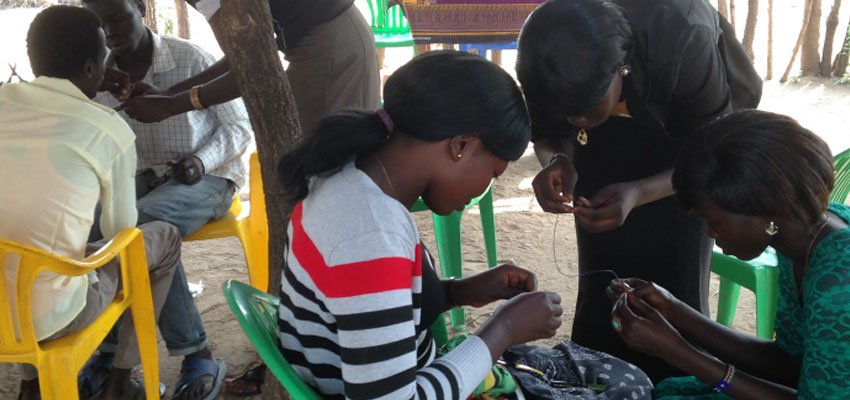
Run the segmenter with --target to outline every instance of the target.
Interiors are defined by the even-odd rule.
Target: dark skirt
[[[655,282],[692,307],[706,314],[711,254],[713,242],[707,235],[707,225],[697,214],[682,212],[675,195],[633,209],[621,227],[611,231],[599,233],[588,232],[576,224],[580,272],[612,268],[621,278],[636,277]],[[631,118],[612,117],[605,124],[588,132],[589,140],[586,146],[576,145],[576,153],[573,161],[579,176],[574,194],[590,198],[600,189],[610,184],[645,178],[671,168],[674,163],[680,141],[644,128]],[[661,360],[629,349],[611,326],[611,302],[603,292],[611,278],[611,274],[598,273],[581,277],[571,340],[583,346],[605,352],[633,363],[645,371],[655,383],[666,377],[685,375]]]

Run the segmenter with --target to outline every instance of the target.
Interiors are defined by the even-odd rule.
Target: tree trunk
[[[843,77],[848,65],[848,56],[850,56],[850,21],[846,30],[846,31],[844,40],[842,44],[842,48],[841,52],[837,55],[835,60],[833,63],[833,75],[837,77]]]
[[[819,70],[819,75],[827,77],[831,75],[832,50],[834,42],[834,38],[839,20],[839,12],[841,4],[841,0],[834,0],[832,8],[826,22],[826,27],[823,50]]]
[[[158,33],[157,24],[157,19],[156,0],[144,0],[146,11],[143,20],[144,25],[150,29],[154,33]]]
[[[729,20],[731,25],[734,31],[736,27],[735,20],[736,20],[735,15],[735,0],[729,0],[729,16],[730,16]]]
[[[787,67],[783,75],[780,79],[780,83],[786,82],[792,68],[798,52],[803,41],[803,39],[810,21],[810,17],[812,6],[814,0],[806,0],[804,8],[804,18],[802,26],[795,45],[793,49],[791,58]]]
[[[279,296],[281,272],[284,259],[284,249],[287,242],[286,228],[294,205],[284,199],[285,189],[277,178],[276,170],[277,162],[282,155],[294,148],[301,136],[296,107],[291,88],[281,64],[274,39],[269,8],[266,0],[230,0],[221,2],[220,19],[214,23],[220,33],[219,41],[230,62],[231,70],[235,75],[252,124],[258,151],[265,196],[269,229],[269,292]],[[286,398],[283,388],[267,369],[266,382],[271,383],[264,388],[267,398]]]
[[[772,80],[773,76],[773,0],[768,0],[768,37],[767,60],[767,69],[766,80]]]
[[[190,32],[189,17],[187,5],[185,0],[175,0],[175,10],[176,12],[178,29],[177,36],[184,39],[190,39]]]
[[[758,11],[759,7],[758,0],[749,0],[748,7],[748,12],[745,27],[742,43],[745,50],[752,61],[755,57],[753,47],[752,49],[758,17]]]
[[[718,12],[722,15],[728,20],[729,20],[729,13],[727,4],[727,0],[718,0]]]
[[[820,37],[820,25],[822,4],[822,0],[813,0],[809,13],[809,21],[802,45],[801,54],[801,68],[803,76],[813,75],[818,73],[820,61],[819,47]]]

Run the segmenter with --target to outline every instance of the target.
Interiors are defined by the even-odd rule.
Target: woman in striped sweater
[[[434,212],[444,215],[462,209],[527,149],[531,129],[522,96],[513,79],[499,67],[476,55],[449,51],[421,55],[399,69],[387,80],[384,90],[385,107],[374,112],[352,111],[327,117],[297,149],[283,157],[278,172],[297,204],[289,226],[289,246],[282,280],[279,336],[283,353],[301,376],[327,398],[380,399],[434,398],[443,399],[465,399],[486,376],[495,360],[511,345],[553,336],[561,321],[560,299],[556,294],[537,291],[533,273],[508,264],[460,280],[439,280],[430,262],[408,210],[420,196]],[[450,306],[481,306],[500,299],[508,299],[478,331],[442,358],[435,359],[436,350],[427,328]]]

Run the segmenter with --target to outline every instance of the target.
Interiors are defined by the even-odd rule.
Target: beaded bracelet
[[[565,153],[557,152],[558,153],[554,153],[550,158],[547,164],[547,165],[551,165],[553,162],[559,158],[562,158],[568,160],[569,158]]]
[[[735,367],[730,363],[728,365],[728,369],[726,374],[724,378],[712,389],[716,392],[724,392],[728,389],[735,374]]]

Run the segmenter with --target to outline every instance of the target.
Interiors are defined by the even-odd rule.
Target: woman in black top
[[[612,268],[620,277],[634,275],[659,283],[695,309],[708,313],[707,296],[712,242],[700,217],[679,211],[670,182],[672,167],[682,137],[695,128],[734,109],[756,107],[761,96],[761,82],[727,22],[704,0],[549,0],[532,13],[520,33],[517,73],[526,96],[533,125],[534,150],[544,168],[532,183],[540,206],[547,212],[575,214],[580,272]],[[582,345],[613,354],[639,365],[654,381],[680,373],[660,360],[630,351],[611,327],[610,306],[603,291],[612,276],[600,273],[581,276],[572,340]]]

